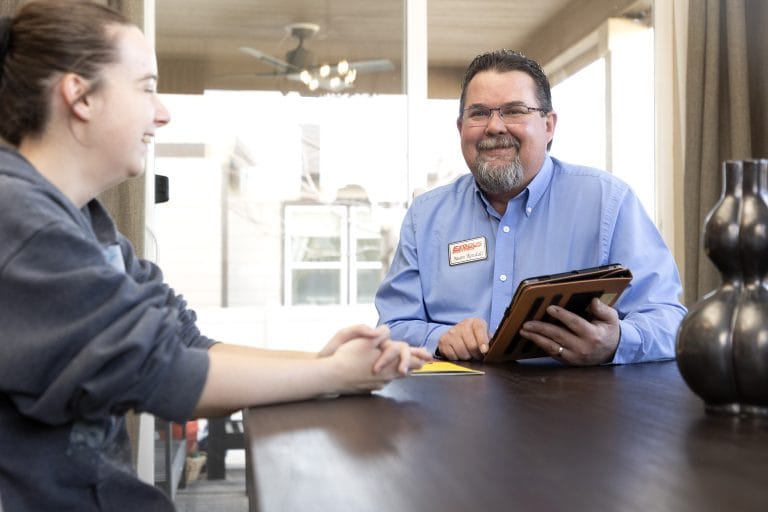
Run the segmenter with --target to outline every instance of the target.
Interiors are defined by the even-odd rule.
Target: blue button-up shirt
[[[462,175],[454,182],[418,196],[406,214],[401,230],[399,244],[388,273],[377,293],[375,302],[381,321],[389,326],[393,338],[434,351],[441,336],[453,325],[470,316],[486,319],[491,333],[496,329],[520,281],[526,278],[619,262],[631,270],[634,279],[614,306],[620,316],[621,334],[613,364],[673,358],[676,330],[687,310],[680,304],[681,284],[677,269],[669,250],[636,196],[626,183],[606,172],[591,168],[567,164],[549,157],[526,189],[508,202],[506,213],[502,217],[490,204],[478,188],[471,174]],[[457,249],[467,259],[456,257]],[[472,241],[465,245],[455,243]]]

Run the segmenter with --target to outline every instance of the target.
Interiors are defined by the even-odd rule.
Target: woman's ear
[[[79,75],[72,73],[66,73],[60,81],[58,86],[59,92],[64,102],[72,113],[82,121],[86,121],[90,119],[92,114],[87,95],[91,86],[90,82]]]

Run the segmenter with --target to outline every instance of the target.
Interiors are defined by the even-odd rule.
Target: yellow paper
[[[411,374],[414,375],[484,375],[483,371],[471,369],[448,361],[435,361],[430,363],[425,364],[421,369],[412,371]]]

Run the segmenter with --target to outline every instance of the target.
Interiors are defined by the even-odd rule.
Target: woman
[[[377,389],[431,359],[427,352],[390,340],[387,329],[355,326],[340,330],[319,354],[275,352],[218,343],[201,335],[184,300],[164,284],[158,267],[138,258],[95,197],[106,189],[143,172],[148,145],[157,130],[171,120],[156,92],[157,71],[154,53],[139,29],[108,8],[82,1],[41,0],[26,4],[13,18],[0,19],[0,135],[14,147],[0,150],[0,427],[0,508],[9,511],[44,510],[174,510],[165,495],[134,477],[122,414],[132,408],[180,422],[192,417],[225,414],[247,406]]]

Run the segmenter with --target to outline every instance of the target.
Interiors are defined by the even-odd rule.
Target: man
[[[536,321],[525,322],[520,334],[563,363],[582,365],[635,362],[673,358],[676,330],[686,311],[679,301],[681,283],[671,254],[637,198],[625,183],[606,172],[561,162],[548,155],[558,116],[552,109],[549,83],[538,63],[516,52],[501,50],[477,56],[468,67],[462,85],[458,126],[463,155],[471,173],[416,198],[406,215],[392,265],[375,298],[381,322],[389,326],[394,337],[425,348],[452,360],[481,359],[521,279],[619,262],[633,271],[632,283],[612,308],[595,299],[589,307],[593,317],[590,322],[560,307],[549,306],[547,313],[563,325]]]

